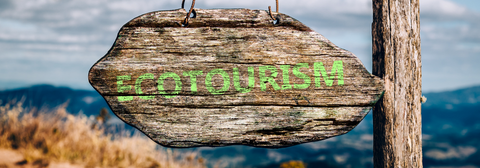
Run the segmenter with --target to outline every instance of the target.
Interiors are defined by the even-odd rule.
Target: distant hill
[[[426,93],[425,96],[427,97],[428,101],[424,104],[423,105],[424,108],[442,108],[452,110],[456,108],[461,106],[478,105],[480,102],[480,86],[474,86],[476,87],[471,87],[452,91],[448,91],[435,93]]]
[[[429,129],[429,126],[433,128],[430,129],[438,130],[438,126],[443,126],[447,124],[452,125],[457,125],[463,127],[476,125],[478,123],[478,119],[480,119],[480,86],[472,87],[450,91],[434,93],[426,93],[427,101],[426,103],[422,105],[422,113],[424,125],[424,129]]]
[[[38,109],[51,109],[63,104],[67,102],[67,111],[72,114],[77,114],[82,113],[88,116],[91,115],[96,115],[102,108],[106,108],[110,110],[108,105],[100,94],[95,91],[79,90],[74,90],[70,88],[66,87],[57,87],[50,85],[44,85],[36,85],[29,87],[0,91],[0,105],[4,105],[8,103],[13,104],[18,102],[22,102],[24,108],[31,109],[35,108]]]

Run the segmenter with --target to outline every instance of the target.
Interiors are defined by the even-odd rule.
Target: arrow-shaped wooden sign
[[[182,24],[187,12],[183,9],[167,11],[159,11],[145,14],[130,21],[122,27],[111,50],[90,69],[89,80],[93,87],[105,98],[115,114],[124,121],[136,127],[161,145],[172,147],[221,146],[239,144],[266,147],[282,147],[320,140],[347,133],[359,123],[381,96],[384,90],[383,81],[369,73],[355,55],[336,46],[327,39],[296,20],[284,14],[275,13],[274,20],[267,11],[243,9],[218,9],[212,10],[194,9],[194,17],[190,19],[188,25]]]

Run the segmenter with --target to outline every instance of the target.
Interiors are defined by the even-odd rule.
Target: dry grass
[[[305,162],[304,164],[302,161],[287,161],[289,162],[285,162],[280,165],[280,168],[306,168]]]
[[[149,139],[139,135],[129,136],[127,132],[121,135],[115,134],[106,134],[104,128],[96,126],[92,127],[98,121],[93,118],[88,118],[84,116],[74,116],[65,112],[65,107],[61,107],[51,112],[40,112],[35,115],[32,111],[27,112],[19,104],[0,107],[0,148],[18,150],[24,155],[26,162],[47,165],[52,162],[68,162],[77,165],[81,165],[85,167],[169,167],[173,168],[196,167],[204,167],[204,160],[194,153],[186,154],[183,157],[168,150],[165,153],[157,149],[158,145]]]

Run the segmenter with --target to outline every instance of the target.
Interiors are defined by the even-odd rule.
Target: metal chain
[[[272,19],[275,20],[277,19],[273,17],[271,9],[271,6],[268,6],[269,13]],[[276,0],[276,13],[280,12],[279,11],[279,7],[278,0]]]
[[[188,25],[188,22],[191,14],[194,8],[195,2],[195,0],[193,0],[192,3],[191,7],[189,11],[186,16],[186,18],[185,18],[183,23],[184,25]],[[182,8],[184,8],[184,6],[185,0],[183,0],[182,3]]]
[[[195,0],[192,0],[192,4],[190,9],[188,13],[187,14],[186,18],[184,20],[183,24],[186,25],[187,25],[191,14],[193,10],[195,4]],[[276,20],[276,18],[274,18],[271,10],[271,6],[268,6],[269,12],[270,15],[273,20]],[[280,12],[279,11],[279,5],[278,0],[276,0],[276,13]],[[185,9],[184,8],[185,0],[182,0],[181,8]]]

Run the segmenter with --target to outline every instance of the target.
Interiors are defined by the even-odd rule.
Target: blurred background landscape
[[[233,167],[278,167],[283,163],[291,161],[301,161],[309,167],[373,167],[373,122],[371,111],[358,126],[349,133],[322,141],[303,144],[281,149],[269,149],[244,146],[213,147],[204,147],[184,149],[171,149],[162,147],[137,132],[137,138],[142,138],[151,142],[142,141],[141,147],[150,143],[149,147],[154,149],[155,147],[164,152],[168,150],[187,156],[194,154],[206,160],[204,165],[210,167],[218,166]],[[476,122],[480,117],[480,86],[476,86],[452,91],[424,93],[428,100],[422,105],[423,129],[423,150],[425,167],[480,167],[480,152],[480,122]],[[17,105],[20,101],[25,112],[34,110],[43,113],[55,113],[55,107],[62,107],[70,114],[77,116],[89,116],[92,121],[99,115],[102,108],[109,108],[105,101],[96,91],[76,90],[65,87],[57,87],[50,85],[37,85],[29,87],[0,91],[0,106],[4,107],[9,104]],[[109,110],[110,119],[106,120],[106,127],[115,128],[114,130],[109,129],[109,133],[119,134],[121,130],[132,133],[136,130],[121,121]]]
[[[0,158],[17,161],[13,165],[53,166],[55,162],[64,162],[82,166],[139,167],[276,167],[291,165],[301,167],[303,163],[309,167],[373,167],[373,126],[371,113],[353,130],[347,134],[322,141],[309,143],[281,149],[270,149],[236,146],[211,148],[207,147],[180,149],[163,148],[122,122],[111,112],[103,98],[89,85],[87,77],[89,68],[110,49],[121,26],[139,15],[158,10],[180,9],[181,1],[147,0],[0,0],[0,116],[2,123],[0,133]],[[421,23],[423,91],[428,101],[422,105],[424,167],[480,167],[480,138],[480,84],[479,67],[480,57],[480,0],[421,0]],[[359,57],[367,69],[371,72],[371,33],[372,13],[371,0],[296,0],[280,0],[280,12],[292,16],[326,37],[335,44],[352,52]],[[236,8],[265,9],[269,6],[275,6],[275,1],[253,1],[198,0],[194,8]],[[88,149],[79,154],[72,142],[90,142],[91,146],[82,146]],[[77,134],[62,132],[62,128],[78,127]],[[1,148],[15,151],[20,156],[16,158],[10,153],[5,153]],[[106,144],[115,151],[105,149]],[[96,158],[104,155],[113,157]],[[0,159],[0,168],[4,160]],[[187,7],[192,2],[187,0]],[[19,117],[23,120],[15,121]]]

